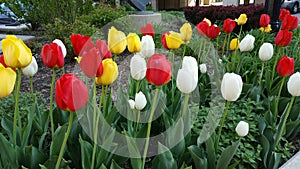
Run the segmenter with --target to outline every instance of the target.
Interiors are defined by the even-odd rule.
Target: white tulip
[[[136,54],[131,58],[130,65],[130,72],[133,79],[137,80],[141,80],[146,76],[146,72],[147,68],[146,60],[138,54]]]
[[[136,93],[135,98],[135,107],[137,110],[141,110],[146,106],[147,102],[145,95],[140,91],[139,93]]]
[[[128,101],[130,108],[130,109],[134,109],[135,107],[135,101],[131,99],[129,99]]]
[[[264,44],[260,47],[259,52],[259,58],[263,61],[267,61],[271,59],[273,55],[274,49],[273,50],[273,45],[270,43],[262,43]]]
[[[23,74],[27,76],[31,77],[37,73],[38,69],[38,65],[36,60],[35,57],[32,56],[32,60],[30,64],[24,68],[22,70]]]
[[[207,72],[207,68],[206,64],[200,64],[199,68],[200,66],[200,71],[203,75],[204,74]]]
[[[61,40],[57,39],[56,39],[52,42],[55,43],[59,46],[61,47],[62,51],[64,57],[66,57],[67,52],[66,48],[64,44]]]
[[[247,135],[249,131],[249,125],[248,123],[244,121],[240,121],[236,127],[235,130],[240,137],[243,137]]]
[[[297,73],[292,74],[289,79],[287,83],[288,92],[293,96],[300,96],[300,74],[299,72],[295,72]]]
[[[255,37],[251,35],[247,34],[242,40],[240,43],[240,44],[239,48],[241,52],[244,52],[253,50],[254,47]]]
[[[181,70],[180,68],[177,74],[176,84],[178,89],[183,93],[188,94],[195,90],[196,86],[197,88],[198,78],[198,69],[197,62],[195,58],[189,56],[185,56],[183,59],[182,66]]]
[[[228,101],[236,101],[239,97],[241,93],[243,84],[241,77],[241,76],[234,73],[225,73],[222,80],[221,87],[221,92],[224,99]]]
[[[193,76],[195,82],[198,82],[198,67],[197,60],[193,57],[189,56],[185,56],[183,59],[182,64],[182,69],[187,69]]]
[[[144,36],[143,35],[141,42],[141,51],[138,53],[140,53],[142,57],[147,58],[148,58],[154,54],[155,52],[155,44],[153,39],[152,36],[148,35]]]

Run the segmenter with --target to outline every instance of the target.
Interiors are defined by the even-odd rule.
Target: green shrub
[[[80,16],[79,19],[80,20],[88,24],[95,26],[96,28],[100,28],[102,27],[108,23],[113,21],[117,19],[127,15],[127,14],[124,8],[115,9],[110,7],[111,6],[104,5],[103,5],[96,7],[94,10],[89,13],[85,15]]]
[[[33,30],[37,29],[41,24],[45,24],[54,22],[55,18],[59,18],[69,23],[75,22],[76,17],[80,16],[80,15],[88,13],[93,8],[92,4],[92,0],[84,0],[86,1],[78,0],[70,0],[66,1],[62,0],[49,0],[45,1],[37,0],[18,0],[17,4],[15,0],[3,0],[3,2],[8,5],[15,13],[18,17],[26,19],[25,21],[31,24]]]

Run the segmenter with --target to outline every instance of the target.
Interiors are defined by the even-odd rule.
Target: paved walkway
[[[300,152],[299,152],[296,154],[284,164],[278,169],[299,169],[300,167],[299,168],[300,164]]]
[[[16,35],[16,36],[24,41],[34,38],[34,36],[30,36],[20,35]],[[4,39],[6,36],[6,34],[0,34],[0,40],[1,42],[3,38]],[[2,52],[2,44],[0,41],[0,55]]]

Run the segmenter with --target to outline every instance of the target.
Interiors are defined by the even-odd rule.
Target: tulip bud
[[[243,82],[242,81],[241,76],[234,73],[225,73],[222,80],[221,87],[221,92],[224,99],[228,101],[236,101],[239,97],[242,91]]]
[[[233,20],[229,18],[228,18],[224,20],[223,27],[222,31],[226,33],[231,33],[234,29],[236,26],[236,22]]]
[[[260,27],[267,27],[269,24],[271,19],[269,15],[267,14],[262,14],[260,17]]]
[[[27,76],[31,77],[37,73],[38,69],[38,65],[36,60],[35,57],[32,57],[32,60],[30,64],[26,67],[22,69],[23,74]]]
[[[144,36],[143,35],[141,42],[141,49],[140,53],[142,57],[147,58],[148,58],[154,54],[155,52],[155,45],[154,41],[152,37],[148,35]]]
[[[207,32],[207,37],[211,38],[209,39],[213,39],[217,38],[220,33],[220,28],[216,25],[211,25],[213,26],[209,26]]]
[[[4,60],[7,66],[15,68],[23,68],[27,66],[31,63],[32,57],[32,53],[31,51],[22,40],[13,35],[7,35],[5,39],[2,40],[2,51],[4,56]]]
[[[132,53],[137,52],[139,52],[141,49],[141,44],[139,36],[135,33],[129,33],[127,37],[127,41],[128,51]]]
[[[208,22],[204,21],[203,21],[199,23],[198,23],[196,27],[199,34],[201,35],[205,35],[206,36],[209,26],[210,26]]]
[[[144,93],[140,91],[139,93],[136,93],[135,98],[135,107],[137,110],[141,110],[146,106],[147,102],[147,100],[144,94],[142,94]]]
[[[81,57],[79,65],[81,69],[87,77],[91,78],[95,77],[96,74],[100,64],[102,61],[99,50],[98,50],[95,46],[88,51],[83,51],[82,53],[82,57]]]
[[[116,63],[111,59],[105,59],[102,61],[103,71],[102,76],[96,77],[96,83],[98,84],[105,85],[109,85],[111,84],[117,79],[118,75],[118,67]]]
[[[249,51],[253,50],[254,47],[255,37],[251,35],[247,34],[242,40],[239,47],[240,51],[243,52]]]
[[[283,56],[278,62],[276,67],[277,71],[280,76],[290,76],[294,71],[294,58],[291,58],[287,56]]]
[[[146,75],[147,66],[146,64],[146,60],[138,54],[134,55],[131,59],[130,64],[130,72],[133,79],[138,80],[142,80]]]
[[[181,35],[180,34],[176,32],[170,31],[170,34],[166,34],[165,37],[166,35],[165,39],[166,37],[166,42],[168,49],[176,49],[180,48],[180,46],[184,43],[181,39]]]
[[[0,62],[0,79],[3,79],[0,82],[0,98],[3,98],[11,94],[12,90],[13,91],[16,79],[16,72],[14,71],[10,68],[5,68]]]
[[[147,23],[145,27],[141,27],[140,30],[144,37],[145,36],[147,35],[152,36],[153,39],[155,34],[153,26],[151,23]]]
[[[238,39],[236,38],[235,38],[231,40],[230,45],[230,50],[237,50],[239,47],[240,43]]]
[[[146,77],[147,81],[154,85],[159,86],[163,85],[169,82],[171,78],[172,72],[172,67],[171,63],[164,55],[160,54],[154,54],[149,58],[147,66]]]
[[[108,38],[108,43],[109,49],[112,53],[117,54],[121,54],[126,48],[127,43],[125,34],[121,31],[119,31],[113,26],[109,29]]]
[[[247,21],[247,15],[245,14],[241,14],[237,20],[236,18],[236,22],[239,24],[237,25],[244,25]]]
[[[277,34],[275,38],[275,44],[278,46],[284,47],[287,46],[291,43],[292,39],[292,34],[293,36],[292,32],[290,32],[287,30],[280,30]]]
[[[46,66],[52,69],[55,68],[62,68],[64,65],[64,59],[61,47],[59,46],[55,43],[50,43],[52,44],[45,44],[42,49],[41,54],[42,60],[45,65]]]
[[[282,8],[280,10],[279,20],[282,21],[284,20],[285,16],[290,15],[290,11],[286,9]]]
[[[200,64],[200,71],[203,75],[204,74],[207,72],[207,68],[206,64]]]
[[[272,29],[270,24],[269,23],[266,27],[262,27],[258,28],[261,29],[259,30],[265,33],[267,33],[271,32]]]
[[[247,135],[249,131],[249,125],[248,123],[244,121],[240,121],[236,127],[235,129],[237,133],[240,137],[243,137]]]
[[[259,58],[263,61],[267,61],[271,59],[273,55],[273,50],[274,52],[273,47],[274,46],[270,43],[262,43],[264,44],[260,47],[259,52]]]
[[[180,32],[181,38],[185,43],[188,43],[190,40],[192,36],[192,29],[190,24],[189,23],[186,23],[180,28]]]
[[[287,30],[292,31],[298,27],[299,23],[299,21],[298,16],[286,15],[282,22],[282,24],[281,29],[283,30]]]
[[[80,34],[72,34],[70,37],[71,42],[73,47],[74,54],[78,56],[81,55],[82,50],[86,51],[90,49],[89,48],[93,46],[93,44],[90,37],[89,36],[85,36]],[[63,52],[63,49],[62,50]]]
[[[203,21],[208,23],[210,27],[212,25],[210,20],[206,18],[204,18]]]
[[[134,109],[135,107],[135,101],[131,99],[129,99],[128,102],[130,109]]]
[[[100,54],[100,56],[103,60],[104,59],[112,58],[112,54],[109,50],[105,40],[96,40],[96,42],[95,47],[99,50]]]
[[[293,96],[300,96],[300,73],[298,72],[297,72],[292,75],[291,76],[288,81],[287,84],[288,92]]]
[[[73,112],[78,110],[85,106],[87,102],[88,98],[88,91],[84,83],[76,76],[72,74],[64,74],[63,76],[56,81],[56,87],[55,85],[56,93],[56,103],[58,107],[62,110],[69,110]]]
[[[183,59],[182,66],[181,70],[180,68],[177,74],[176,84],[178,89],[183,93],[188,94],[195,90],[196,86],[197,88],[198,78],[198,69],[197,62],[195,58],[189,56],[185,56]]]
[[[61,47],[64,58],[66,57],[67,52],[66,48],[64,44],[61,40],[57,39],[56,39],[52,42],[55,43],[59,46]]]

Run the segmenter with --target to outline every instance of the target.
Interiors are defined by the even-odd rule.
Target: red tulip
[[[260,17],[260,27],[266,27],[270,24],[270,20],[271,20],[269,15],[267,14],[262,14]]]
[[[85,85],[79,78],[72,74],[64,74],[63,76],[56,81],[56,103],[58,107],[62,110],[69,110],[73,112],[78,110],[82,108],[82,107],[86,105],[88,98],[88,91]]]
[[[284,21],[282,20],[286,17],[284,16],[290,15],[290,11],[283,8],[281,8],[280,11],[279,20],[282,21]]]
[[[171,33],[169,32],[165,32],[162,36],[161,38],[162,44],[163,45],[165,49],[169,49],[167,45],[166,39],[166,35],[169,35]]]
[[[105,40],[97,40],[96,43],[96,48],[99,50],[101,58],[103,59],[112,58],[112,54],[109,50],[108,46]]]
[[[92,39],[88,36],[86,36],[79,34],[72,34],[70,37],[71,42],[73,47],[74,53],[74,54],[78,56],[79,54],[80,56],[81,52],[83,49],[83,47],[85,51],[87,51],[91,48],[92,48],[94,44],[93,43],[91,40]]]
[[[291,58],[287,56],[284,56],[278,61],[277,66],[277,71],[280,76],[291,76],[289,75],[293,74],[294,70],[294,58]]]
[[[151,23],[147,23],[145,27],[141,27],[140,29],[141,33],[145,36],[145,35],[149,35],[153,37],[153,39],[155,34],[153,26]]]
[[[280,30],[276,36],[275,38],[275,42],[277,46],[281,46],[283,47],[287,46],[291,43],[292,39],[292,32],[290,32],[287,30]]]
[[[61,47],[55,43],[50,43],[52,44],[45,44],[42,49],[41,54],[42,60],[45,65],[46,66],[50,68],[62,68],[64,65],[64,59]]]
[[[15,68],[7,66],[4,60],[4,56],[2,55],[0,55],[0,62],[5,68],[9,68],[8,67],[15,71]]]
[[[96,73],[96,77],[100,77],[103,73],[103,67],[102,60],[99,65]]]
[[[147,67],[146,76],[147,81],[154,85],[159,86],[164,85],[164,84],[168,83],[171,78],[172,72],[172,67],[171,63],[164,55],[160,54],[154,54],[149,58]]]
[[[209,23],[208,23],[205,21],[200,21],[202,22],[198,23],[197,27],[196,25],[197,30],[200,35],[207,35],[207,31],[209,27]]]
[[[218,26],[214,25],[211,26],[210,25],[207,31],[207,35],[209,38],[213,39],[217,38],[220,33],[220,28]]]
[[[236,25],[236,22],[233,20],[229,18],[227,19],[225,19],[223,24],[223,28],[222,31],[226,33],[231,33],[234,29]]]
[[[291,31],[297,28],[299,23],[298,17],[297,16],[287,15],[286,15],[282,22],[282,26],[281,29],[284,30],[286,29],[287,30]]]
[[[100,56],[100,53],[98,49],[94,47],[88,51],[83,51],[82,55],[82,59],[80,61],[79,65],[82,70],[87,77],[91,78],[95,76],[97,72],[99,65],[100,64],[102,60]]]

